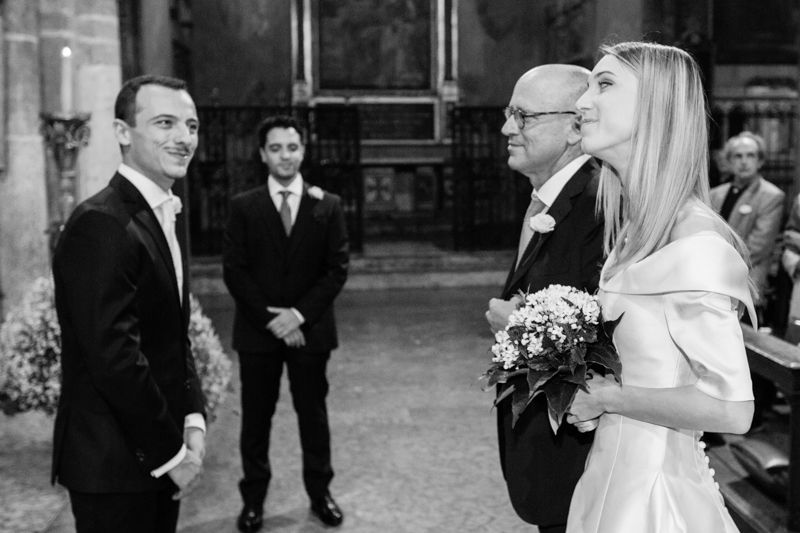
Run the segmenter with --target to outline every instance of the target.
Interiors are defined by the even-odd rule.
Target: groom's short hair
[[[136,98],[139,91],[144,85],[157,85],[171,89],[178,90],[188,91],[187,83],[181,79],[167,76],[151,75],[142,75],[128,80],[123,84],[117,96],[114,108],[115,118],[123,121],[130,126],[136,126]]]

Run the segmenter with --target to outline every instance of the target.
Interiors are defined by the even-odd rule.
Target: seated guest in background
[[[729,139],[724,148],[724,156],[733,174],[733,180],[711,189],[711,204],[745,242],[750,254],[750,276],[757,289],[756,307],[759,316],[763,316],[768,273],[782,222],[785,194],[776,186],[765,179],[759,172],[765,160],[765,143],[761,136],[745,131]],[[752,427],[756,429],[763,424],[762,416],[764,409],[769,407],[775,392],[774,386],[768,381],[756,375],[752,375],[755,400],[755,410]]]
[[[763,307],[768,273],[773,252],[782,223],[784,194],[779,188],[768,181],[759,173],[765,159],[765,143],[761,136],[748,132],[742,132],[728,140],[724,148],[724,156],[733,174],[733,180],[711,189],[711,202],[713,207],[733,228],[745,242],[749,251],[751,266],[750,275],[758,291],[757,307]]]

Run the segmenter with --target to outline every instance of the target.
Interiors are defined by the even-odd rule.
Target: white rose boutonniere
[[[324,191],[320,188],[316,186],[312,186],[308,188],[307,193],[308,195],[317,200],[321,200],[324,196]]]
[[[553,231],[555,227],[555,221],[553,217],[545,213],[540,213],[530,218],[529,223],[532,230],[539,233],[548,233]]]
[[[749,204],[744,204],[740,206],[738,210],[741,214],[745,215],[750,214],[753,210],[753,209]]]

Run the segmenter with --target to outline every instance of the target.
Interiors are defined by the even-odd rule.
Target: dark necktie
[[[288,196],[292,193],[287,190],[283,190],[278,193],[282,195],[282,199],[279,210],[280,217],[284,227],[286,235],[290,235],[292,227],[292,220],[291,211],[288,202]]]
[[[517,260],[517,266],[518,266],[527,247],[532,237],[534,232],[530,225],[530,219],[541,212],[547,207],[545,203],[541,201],[534,191],[533,193],[532,191],[530,203],[526,211],[523,221],[519,244]]]
[[[727,221],[731,214],[734,206],[743,192],[745,187],[739,188],[732,185],[731,186],[724,200],[720,210],[720,216]]]

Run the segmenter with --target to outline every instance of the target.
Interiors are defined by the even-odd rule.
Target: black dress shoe
[[[312,500],[311,505],[311,512],[321,521],[328,526],[335,527],[340,525],[343,520],[343,513],[331,496],[328,494],[321,498]]]
[[[263,509],[245,505],[240,514],[237,520],[237,526],[238,530],[244,533],[253,533],[259,531],[263,525]]]

